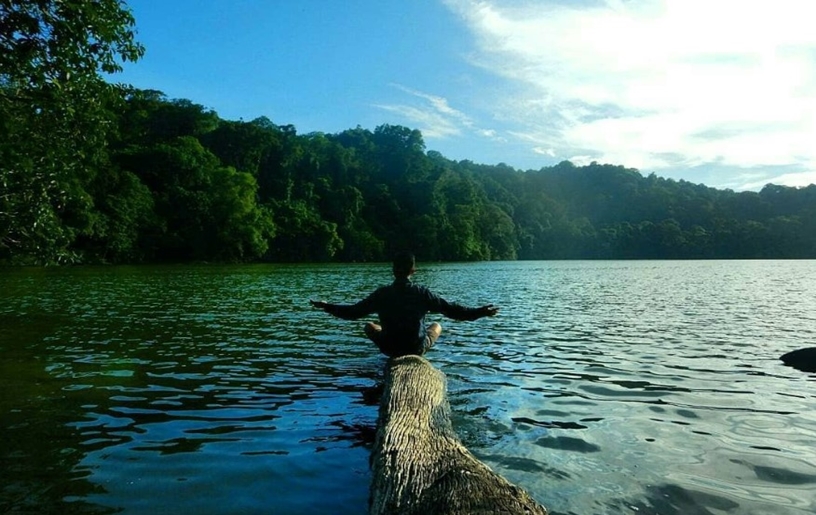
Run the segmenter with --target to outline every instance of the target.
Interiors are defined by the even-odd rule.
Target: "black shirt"
[[[409,354],[423,354],[426,335],[425,316],[428,312],[440,313],[447,317],[458,320],[475,320],[481,317],[481,311],[477,308],[468,308],[455,303],[450,303],[423,286],[413,284],[406,278],[398,278],[390,285],[379,288],[361,301],[352,305],[328,304],[325,310],[329,313],[343,319],[354,320],[376,312],[382,327],[382,341],[377,343],[381,350],[389,356],[397,356]]]

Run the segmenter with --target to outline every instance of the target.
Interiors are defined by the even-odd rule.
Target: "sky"
[[[422,131],[427,150],[436,150],[449,159],[488,164],[504,163],[520,170],[540,169],[567,160],[580,166],[595,161],[638,169],[642,173],[736,190],[760,190],[766,183],[802,187],[816,182],[816,1],[804,0],[126,0],[136,19],[137,38],[146,48],[145,56],[111,79],[204,105],[228,120],[251,120],[264,115],[278,125],[292,124],[299,133],[336,133],[359,126],[372,130],[382,124],[401,125]]]

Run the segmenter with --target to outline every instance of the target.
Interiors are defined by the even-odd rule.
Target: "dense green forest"
[[[532,171],[452,160],[427,149],[419,130],[384,124],[372,130],[357,127],[335,134],[298,134],[295,127],[260,117],[251,121],[223,120],[213,111],[190,100],[168,99],[162,93],[109,84],[98,73],[120,70],[122,60],[137,60],[144,50],[133,40],[134,19],[118,0],[78,3],[43,0],[3,3],[0,12],[0,262],[8,264],[45,263],[125,263],[203,261],[236,262],[267,261],[382,261],[399,249],[412,249],[420,260],[746,258],[816,258],[816,184],[803,189],[769,185],[758,192],[737,192],[666,179],[623,167],[595,163],[581,167],[566,162]]]

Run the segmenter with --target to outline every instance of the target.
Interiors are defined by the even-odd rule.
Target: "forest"
[[[123,61],[136,61],[145,50],[134,40],[132,15],[118,0],[78,3],[67,13],[57,0],[11,2],[0,7],[0,255],[2,265],[185,262],[363,262],[388,260],[395,250],[412,250],[422,261],[548,259],[713,259],[816,258],[816,184],[801,189],[767,184],[760,192],[723,190],[659,177],[622,166],[595,163],[578,167],[567,161],[533,171],[450,159],[427,148],[419,130],[385,123],[371,130],[357,126],[335,134],[298,132],[293,125],[280,125],[262,116],[250,121],[221,119],[216,112],[189,99],[170,99],[158,91],[136,89],[106,81],[101,74],[119,71]]]

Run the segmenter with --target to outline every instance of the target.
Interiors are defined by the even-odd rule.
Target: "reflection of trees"
[[[283,355],[271,360],[254,349],[217,348],[215,344],[189,342],[148,347],[108,344],[104,354],[82,356],[80,347],[52,348],[42,344],[38,350],[7,355],[0,365],[0,406],[3,410],[0,458],[3,462],[0,513],[114,513],[118,507],[92,504],[89,499],[105,504],[107,490],[93,477],[101,467],[104,476],[145,473],[125,470],[113,471],[115,460],[106,464],[107,456],[116,455],[116,460],[138,460],[142,469],[151,467],[172,469],[180,464],[195,468],[200,458],[188,458],[183,455],[216,452],[214,458],[224,460],[221,444],[234,445],[236,455],[231,459],[251,459],[258,456],[288,456],[292,445],[311,445],[316,452],[333,448],[369,446],[374,438],[376,408],[380,392],[374,381],[377,371],[337,369],[330,365],[304,364],[302,354]],[[335,413],[301,443],[264,437],[287,430],[303,411],[298,405],[320,398],[330,391],[372,412],[364,421],[351,412]],[[50,358],[37,358],[38,353],[51,354]]]
[[[85,444],[87,439],[74,423],[82,418],[84,410],[74,403],[76,397],[65,391],[73,381],[56,379],[45,370],[44,358],[33,351],[5,350],[0,365],[0,435],[0,458],[1,468],[0,513],[57,513],[61,514],[82,513],[115,513],[117,508],[96,505],[83,500],[92,495],[105,493],[104,488],[88,480],[89,471],[77,468],[87,451]]]

